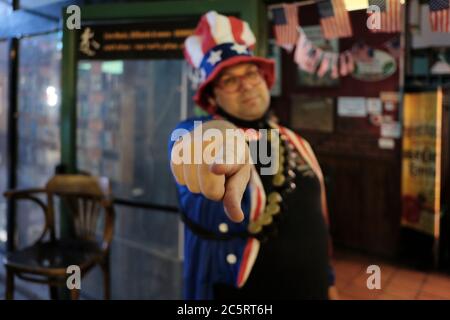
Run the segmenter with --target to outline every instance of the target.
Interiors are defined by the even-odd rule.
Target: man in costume
[[[316,158],[308,142],[292,131],[273,122],[269,115],[270,94],[269,90],[274,81],[274,61],[251,55],[256,41],[247,23],[234,17],[221,15],[211,10],[202,17],[193,35],[187,38],[185,44],[185,57],[190,64],[199,70],[203,80],[194,98],[195,102],[208,112],[209,116],[185,120],[179,124],[174,132],[186,132],[182,135],[172,135],[169,145],[172,172],[177,183],[181,214],[185,227],[184,295],[186,299],[268,298],[279,299],[321,299],[336,298],[337,294],[334,288],[334,273],[330,261],[330,248],[326,200],[323,175]],[[210,163],[192,161],[196,154],[202,153],[212,142],[195,134],[199,127],[196,121],[201,121],[203,133],[210,128],[226,136],[227,129],[238,129],[246,138],[240,143],[233,140],[231,153],[244,161],[224,162],[225,152],[230,152],[230,143],[215,140],[216,152],[212,154],[217,159]],[[266,164],[258,159],[250,161],[248,144],[256,139],[265,144],[268,149],[277,151],[270,155],[277,161],[276,171],[269,174],[260,174]],[[186,150],[192,150],[192,156],[189,161],[178,161]],[[279,131],[279,139],[269,134],[261,134],[262,129]],[[200,143],[200,149],[194,149],[195,142]]]

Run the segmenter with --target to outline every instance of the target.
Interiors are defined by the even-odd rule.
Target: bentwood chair
[[[104,291],[104,299],[110,299],[110,245],[113,237],[114,221],[114,209],[110,184],[108,178],[83,175],[67,175],[56,175],[48,181],[45,188],[7,191],[4,196],[13,200],[30,200],[41,208],[45,217],[45,225],[41,235],[35,243],[24,248],[7,253],[4,260],[6,271],[6,299],[14,299],[14,280],[16,276],[24,280],[48,285],[50,290],[50,296],[53,300],[58,298],[58,287],[66,286],[67,280],[72,274],[67,272],[68,266],[78,266],[81,273],[81,278],[96,265],[100,266],[103,273]],[[67,220],[71,237],[57,237],[55,227],[55,203],[58,199]],[[78,299],[80,291],[76,288],[70,290],[70,299]],[[42,201],[42,194],[47,201]]]

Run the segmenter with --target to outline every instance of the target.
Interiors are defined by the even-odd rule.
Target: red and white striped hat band
[[[200,70],[202,77],[202,82],[194,99],[197,104],[209,112],[213,112],[205,95],[205,89],[224,68],[240,63],[248,62],[257,64],[263,72],[269,87],[273,86],[274,78],[274,62],[268,59],[253,56],[251,50],[255,47],[256,39],[247,22],[234,17],[221,15],[214,11],[211,11],[202,16],[193,35],[189,36],[185,41],[184,55],[189,64]]]

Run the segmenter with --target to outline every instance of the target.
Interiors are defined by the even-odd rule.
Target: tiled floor
[[[422,300],[450,300],[450,275],[436,272],[424,272],[406,268],[406,267],[387,263],[382,260],[358,254],[340,251],[335,253],[334,264],[336,275],[336,283],[339,293],[340,299],[345,300]],[[368,290],[367,286],[367,280],[372,274],[367,272],[367,267],[371,265],[379,265],[381,273],[381,289]]]
[[[408,300],[412,299],[425,300],[450,300],[450,275],[433,272],[422,272],[387,263],[379,259],[345,251],[337,251],[334,255],[334,265],[336,273],[336,283],[339,293],[340,299],[345,300],[365,300],[369,299],[388,300]],[[379,265],[381,273],[381,289],[368,290],[367,286],[367,280],[370,275],[366,271],[369,265]],[[37,295],[29,296],[30,292],[17,290],[14,298],[20,300],[35,299],[40,299]],[[4,296],[4,275],[0,273],[0,301]]]

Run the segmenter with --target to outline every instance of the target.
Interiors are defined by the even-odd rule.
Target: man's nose
[[[249,83],[251,82],[243,78],[241,78],[241,90],[246,90],[250,89],[254,87],[252,84]]]

